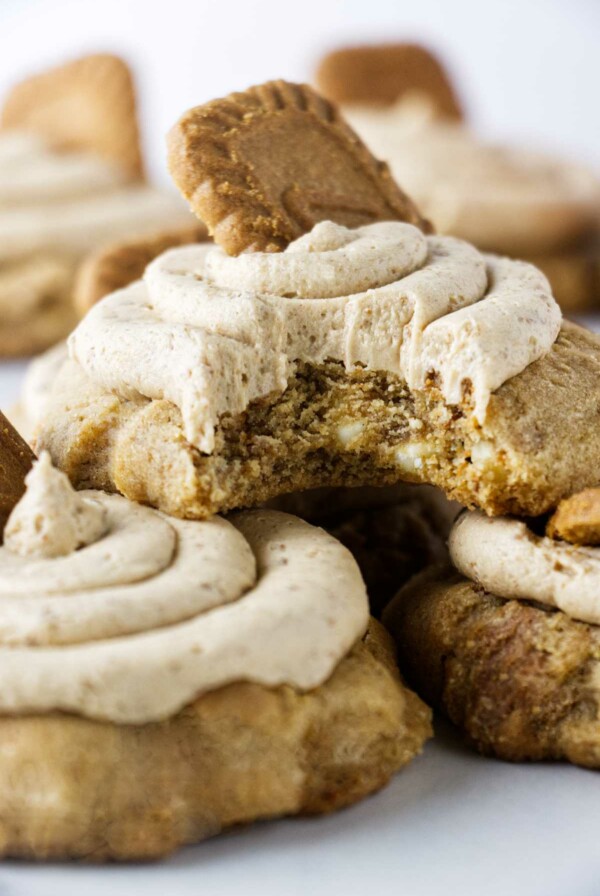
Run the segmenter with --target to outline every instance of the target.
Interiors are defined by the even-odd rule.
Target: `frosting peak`
[[[4,547],[13,553],[25,557],[53,558],[65,556],[84,546],[94,543],[104,535],[107,529],[106,509],[94,501],[83,497],[74,490],[66,475],[53,467],[48,452],[43,452],[26,478],[26,491],[8,519],[4,532]]]

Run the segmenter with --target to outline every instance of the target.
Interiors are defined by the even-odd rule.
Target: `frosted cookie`
[[[0,554],[0,767],[3,855],[36,858],[153,859],[235,824],[282,815],[325,812],[349,804],[379,788],[419,751],[431,731],[429,711],[399,680],[388,636],[369,616],[364,584],[351,554],[330,535],[286,514],[263,510],[202,522],[178,521],[114,495],[94,491],[76,493],[44,455],[27,478],[27,491],[9,517]]]
[[[462,504],[478,505],[490,513],[540,514],[577,489],[596,483],[600,445],[596,414],[599,400],[600,339],[575,325],[560,325],[560,315],[543,276],[526,264],[494,259],[450,238],[426,237],[410,225],[391,222],[353,231],[323,223],[282,253],[228,257],[218,248],[201,246],[172,250],[150,264],[143,280],[104,299],[89,312],[70,339],[70,360],[58,375],[38,442],[79,485],[108,488],[180,516],[202,517],[231,508],[259,503],[286,492],[325,485],[384,485],[404,481],[433,483]],[[332,285],[330,264],[339,264],[340,280]]]
[[[0,357],[34,354],[63,338],[77,322],[70,296],[76,269],[83,256],[103,243],[134,234],[183,224],[190,219],[179,200],[143,183],[135,100],[130,71],[120,59],[105,55],[92,55],[27,80],[12,89],[5,101],[0,132]]]
[[[270,507],[292,513],[313,524],[323,527],[350,550],[358,564],[367,588],[371,613],[377,617],[402,584],[427,567],[447,560],[446,540],[452,523],[459,510],[459,505],[447,500],[441,491],[430,486],[401,485],[384,488],[324,488],[282,496],[269,503]]]
[[[399,592],[384,614],[384,621],[396,639],[403,671],[422,697],[445,712],[479,750],[510,760],[562,759],[600,769],[600,741],[598,675],[600,664],[600,553],[598,548],[555,540],[517,519],[505,518],[491,520],[477,512],[461,514],[451,533],[449,547],[454,569],[445,566],[417,578]]]
[[[287,492],[322,486],[386,485],[404,481],[435,484],[462,504],[480,506],[489,513],[542,514],[568,493],[596,483],[600,445],[598,426],[600,339],[562,321],[545,276],[530,265],[486,255],[461,240],[431,235],[410,202],[403,207],[422,227],[398,219],[353,227],[322,220],[280,251],[249,251],[233,257],[222,246],[199,245],[170,250],[148,264],[143,279],[103,299],[91,309],[69,340],[69,361],[60,372],[39,441],[77,484],[114,490],[178,516],[197,518],[238,507],[255,505]],[[303,153],[300,129],[294,140],[294,160]],[[224,169],[224,187],[229,183],[231,159]],[[568,448],[575,440],[580,448],[575,457]],[[220,170],[213,165],[211,176],[217,184]],[[255,122],[262,136],[263,114]],[[342,190],[339,170],[333,181]],[[278,221],[276,209],[267,230]],[[251,121],[244,137],[251,142]]]

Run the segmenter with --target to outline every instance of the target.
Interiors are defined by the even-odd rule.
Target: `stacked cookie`
[[[422,47],[404,44],[343,48],[325,56],[317,72],[317,83],[327,97],[340,103],[351,124],[376,154],[390,163],[393,175],[409,192],[439,231],[464,238],[483,250],[530,260],[548,276],[557,300],[565,311],[579,311],[597,307],[600,300],[600,182],[597,175],[581,166],[523,149],[487,144],[465,124],[456,91],[439,61]]]
[[[41,388],[35,440],[40,459],[22,482],[32,456],[7,423],[0,450],[7,481],[4,544],[0,551],[0,733],[14,748],[0,753],[0,777],[10,798],[1,844],[6,855],[148,858],[254,818],[330,811],[373,792],[418,753],[430,733],[430,710],[400,679],[389,637],[370,615],[365,582],[348,548],[311,522],[322,523],[350,546],[366,576],[376,612],[418,567],[445,559],[443,539],[455,511],[432,487],[477,510],[478,522],[508,514],[539,518],[581,488],[597,486],[599,465],[600,339],[578,327],[564,323],[545,276],[527,263],[489,256],[459,239],[438,235],[330,103],[306,86],[274,81],[188,111],[168,138],[173,179],[218,243],[181,245],[177,235],[114,248],[89,263],[82,295],[89,310],[72,335],[51,389]],[[412,682],[430,701],[448,707],[428,685],[427,663],[441,659],[433,633],[423,644],[402,593],[386,613]],[[43,769],[31,787],[54,796],[40,813],[21,768]],[[109,282],[116,290],[97,302]],[[432,629],[445,617],[431,612]]]

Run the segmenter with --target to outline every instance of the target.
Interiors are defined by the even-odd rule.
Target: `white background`
[[[25,73],[87,50],[117,50],[135,64],[143,103],[145,135],[154,173],[164,178],[163,141],[165,130],[188,106],[271,77],[309,80],[321,51],[347,41],[421,39],[437,47],[453,70],[474,122],[485,133],[561,149],[575,157],[599,164],[600,0],[410,0],[337,0],[263,0],[234,3],[223,0],[0,0],[0,92]],[[0,865],[0,896],[45,896],[147,894],[230,896],[388,896],[596,896],[600,891],[600,774],[560,765],[514,766],[480,758],[466,750],[450,732],[443,733],[380,794],[350,810],[323,820],[278,822],[247,829],[189,849],[160,866],[108,867]],[[15,398],[24,366],[5,364],[0,369],[0,408]]]
[[[438,50],[451,68],[474,121],[482,131],[564,150],[574,157],[600,164],[599,88],[600,84],[600,0],[291,0],[61,0],[0,0],[0,96],[9,84],[28,71],[87,50],[110,49],[123,53],[137,67],[144,107],[145,131],[155,173],[163,169],[164,132],[188,106],[271,78],[310,79],[321,52],[347,42],[405,39],[423,40]]]

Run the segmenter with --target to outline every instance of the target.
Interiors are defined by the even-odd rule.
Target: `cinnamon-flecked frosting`
[[[467,243],[448,237],[428,237],[412,225],[398,222],[377,223],[354,230],[323,221],[280,253],[250,253],[230,258],[219,247],[196,245],[168,251],[150,264],[142,280],[104,299],[90,311],[69,339],[69,353],[95,383],[126,398],[140,396],[169,400],[181,409],[187,439],[202,452],[211,453],[219,416],[243,412],[252,400],[283,392],[298,360],[316,364],[332,359],[351,369],[359,365],[400,375],[413,390],[425,389],[432,378],[448,404],[461,404],[483,422],[491,393],[549,350],[558,335],[562,316],[544,276],[532,265],[483,255]]]
[[[367,628],[368,603],[364,584],[352,555],[330,535],[294,517],[272,511],[253,511],[200,522],[174,519],[118,496],[96,491],[76,492],[44,454],[28,475],[26,492],[8,520],[0,558],[0,713],[23,713],[62,710],[119,723],[142,723],[167,718],[201,694],[231,682],[249,680],[268,686],[287,684],[306,691],[322,684]]]
[[[413,198],[438,231],[466,239],[486,250],[519,256],[557,250],[600,228],[600,178],[589,169],[540,153],[486,142],[463,124],[436,118],[424,95],[415,94],[405,98],[392,107],[344,106],[344,115],[375,154],[389,163],[394,177]]]
[[[449,537],[450,555],[455,566],[462,574],[490,592],[504,598],[534,601],[559,609],[572,618],[594,624],[600,624],[600,548],[573,545],[535,534],[525,522],[512,518],[489,518],[479,511],[464,512],[457,520]]]
[[[54,151],[34,134],[7,131],[0,134],[0,263],[54,252],[75,260],[102,242],[131,234],[184,223],[191,218],[178,197],[142,183],[127,183],[123,173],[105,161],[90,154]]]

